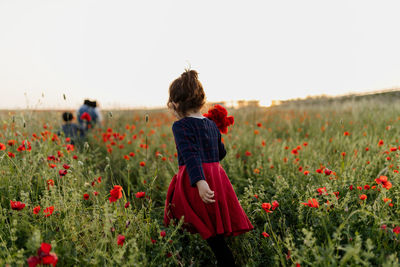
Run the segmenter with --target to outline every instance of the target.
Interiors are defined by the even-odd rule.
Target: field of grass
[[[228,156],[221,162],[229,177],[241,204],[255,229],[242,235],[226,239],[239,266],[399,266],[400,245],[399,172],[400,107],[397,102],[370,99],[360,101],[328,102],[277,106],[269,109],[253,108],[229,111],[235,118],[235,123],[223,137]],[[196,235],[163,226],[164,204],[169,182],[178,169],[175,145],[171,128],[174,118],[166,111],[120,111],[104,112],[104,125],[92,130],[86,141],[71,147],[62,135],[55,135],[61,126],[61,112],[27,111],[11,112],[0,112],[0,266],[26,266],[28,258],[35,256],[42,243],[51,244],[51,252],[57,256],[59,266],[213,266],[216,261],[206,242]],[[110,202],[110,191],[117,185],[122,186],[122,198]],[[18,201],[26,205],[18,211],[18,205],[11,206],[10,201]],[[273,209],[266,203],[275,204]]]

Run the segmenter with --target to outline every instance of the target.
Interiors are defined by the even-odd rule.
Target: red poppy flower
[[[393,233],[398,234],[400,234],[400,226],[397,226],[393,229]]]
[[[392,187],[392,183],[389,181],[388,180],[387,176],[380,176],[379,178],[375,179],[376,183],[381,184],[382,184],[382,187],[386,188],[388,190]]]
[[[50,206],[43,210],[43,213],[45,213],[45,217],[49,217],[51,214],[52,216],[52,214],[54,210],[54,206]]]
[[[273,207],[272,206],[270,203],[262,203],[262,208],[266,211],[264,212],[271,213],[273,212],[269,210]]]
[[[384,144],[383,140],[379,140],[378,145],[378,146],[382,146]]]
[[[89,199],[89,194],[85,193],[83,196],[84,199],[87,200]]]
[[[234,117],[232,116],[227,116],[228,114],[227,110],[222,106],[217,104],[212,107],[207,111],[209,112],[202,115],[214,121],[221,133],[226,134],[227,134],[227,127],[234,124]]]
[[[38,214],[40,212],[41,208],[40,206],[35,206],[37,207],[33,208],[33,212],[34,214]]]
[[[37,252],[38,256],[32,256],[26,260],[29,266],[30,267],[35,267],[38,265],[49,265],[56,266],[57,262],[58,262],[58,258],[56,254],[51,252],[51,245],[46,243],[42,243],[40,248],[39,248]]]
[[[166,236],[166,232],[165,231],[161,231],[160,234],[161,237],[165,237]]]
[[[10,200],[10,203],[11,209],[16,210],[22,210],[25,206],[25,204],[20,202],[21,201],[14,201]]]
[[[11,152],[8,152],[8,156],[11,158],[14,158],[15,156],[15,154]]]
[[[83,120],[85,120],[89,122],[92,120],[92,119],[89,113],[85,112],[81,115],[80,119]]]
[[[350,185],[349,188],[349,190],[353,190],[353,185]]]
[[[270,236],[268,233],[264,232],[262,232],[262,235],[267,238],[268,237]]]
[[[67,170],[68,168],[69,170],[70,166],[66,164],[63,164],[63,168]]]
[[[137,197],[135,198],[141,198],[145,197],[145,192],[137,192],[135,196]]]
[[[117,243],[119,246],[123,246],[125,240],[125,236],[123,235],[118,235],[117,239]]]
[[[327,168],[326,168],[324,172],[326,176],[327,175],[328,176],[329,175],[333,172]]]
[[[362,200],[366,200],[367,198],[368,197],[364,194],[363,194],[358,197]]]
[[[111,195],[109,199],[110,203],[116,201],[122,197],[122,187],[118,185],[115,185],[113,189],[111,190],[110,191],[110,195]]]
[[[142,167],[146,165],[145,162],[141,161],[140,163],[140,167],[141,165]]]
[[[6,146],[2,143],[0,143],[0,151],[2,151],[6,149]]]
[[[59,170],[59,173],[60,177],[65,176],[67,174],[67,170]]]
[[[302,203],[303,205],[315,208],[318,208],[319,206],[319,205],[318,201],[314,198],[311,199],[307,201],[309,202],[303,203]]]
[[[130,202],[129,201],[125,203],[127,204],[124,205],[125,208],[128,208],[130,206]]]
[[[7,144],[10,146],[14,146],[12,145],[16,144],[16,140],[8,140]]]
[[[326,187],[321,187],[323,188],[318,188],[317,191],[319,194],[320,195],[321,195],[325,192],[326,193],[327,192]]]
[[[275,210],[278,206],[279,208],[279,205],[278,200],[277,202],[276,200],[272,202],[272,210]]]
[[[50,180],[47,180],[48,189],[48,191],[50,186],[54,186],[54,181],[52,179],[48,179]]]

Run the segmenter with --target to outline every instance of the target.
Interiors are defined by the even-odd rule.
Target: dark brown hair
[[[198,74],[196,70],[186,70],[182,73],[180,77],[176,79],[170,84],[169,91],[169,98],[167,104],[168,108],[174,110],[179,116],[183,117],[187,115],[188,111],[201,109],[205,103],[205,94],[202,85],[198,79]],[[176,109],[172,102],[173,102],[179,105]]]

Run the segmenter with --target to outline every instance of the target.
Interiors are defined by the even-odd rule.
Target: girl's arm
[[[221,134],[219,130],[217,128],[218,132],[218,143],[219,157],[219,161],[220,161],[226,156],[226,152],[225,147],[221,140]]]
[[[179,122],[175,122],[172,127],[176,145],[178,150],[183,158],[184,162],[190,178],[190,183],[192,187],[196,187],[196,183],[200,180],[206,180],[202,166],[201,158],[199,153],[199,149],[195,136],[192,131],[180,123]]]

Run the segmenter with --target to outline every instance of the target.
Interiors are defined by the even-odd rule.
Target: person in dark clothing
[[[86,130],[93,128],[101,119],[101,116],[97,108],[97,101],[91,101],[87,99],[85,99],[83,105],[78,109],[77,113],[77,117],[79,125]]]
[[[65,136],[71,139],[71,144],[75,144],[75,142],[85,137],[85,130],[77,124],[75,123],[71,123],[74,118],[72,113],[68,112],[63,112],[62,116],[64,123],[62,126],[62,130]]]

